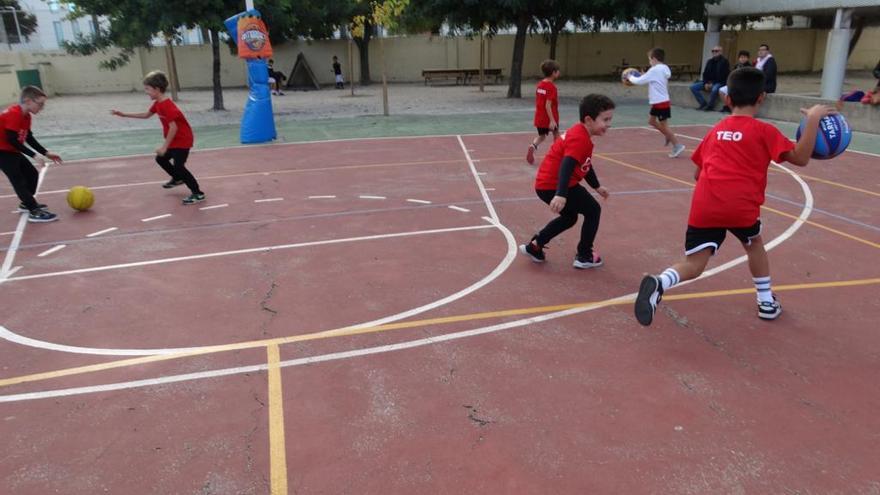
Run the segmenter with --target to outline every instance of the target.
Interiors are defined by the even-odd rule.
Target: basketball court
[[[553,216],[532,190],[535,169],[522,160],[530,133],[507,133],[337,140],[194,151],[188,163],[209,200],[183,207],[186,188],[161,189],[164,178],[149,155],[80,160],[46,170],[38,198],[62,217],[54,224],[26,224],[18,214],[0,213],[3,266],[0,340],[0,435],[4,440],[2,493],[395,493],[870,493],[876,492],[880,340],[872,322],[880,317],[878,250],[880,246],[878,156],[853,150],[807,167],[772,166],[763,217],[775,288],[785,311],[777,322],[760,321],[744,252],[730,235],[702,278],[668,292],[651,328],[641,327],[632,316],[632,302],[643,272],[657,273],[681,256],[693,182],[690,154],[709,126],[675,127],[689,151],[672,160],[656,131],[636,126],[615,128],[595,141],[594,166],[612,196],[604,203],[597,245],[606,265],[582,272],[571,267],[580,228],[567,231],[549,245],[547,264],[534,264],[516,250]],[[98,198],[92,211],[76,213],[64,204],[66,191],[87,184]],[[0,184],[3,205],[14,205],[10,185]]]

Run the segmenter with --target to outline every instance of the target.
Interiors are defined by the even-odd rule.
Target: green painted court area
[[[477,134],[503,132],[532,131],[532,110],[525,111],[447,115],[393,115],[386,117],[380,115],[314,120],[289,120],[275,119],[279,137],[277,142],[298,142],[361,138],[431,135]],[[45,137],[40,140],[49,148],[58,152],[68,160],[153,153],[157,142],[157,129]],[[196,149],[214,149],[240,145],[238,125],[195,127]],[[647,119],[644,102],[621,102],[616,110],[613,125],[617,127],[645,126]],[[724,117],[716,112],[709,113],[675,107],[672,122],[673,126],[697,125],[701,124],[712,125]],[[849,149],[880,154],[880,140],[875,135],[855,132]],[[562,122],[577,122],[577,108],[575,102],[567,102],[563,100],[560,105]],[[787,135],[793,137],[797,125],[787,122],[773,122]]]

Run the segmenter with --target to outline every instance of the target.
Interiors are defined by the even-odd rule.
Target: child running
[[[35,115],[43,109],[47,99],[46,93],[34,86],[26,86],[21,90],[19,103],[10,106],[0,114],[0,168],[8,178],[19,200],[18,212],[28,213],[28,222],[42,223],[58,220],[57,215],[46,210],[47,206],[39,203],[34,198],[39,180],[39,173],[27,157],[34,159],[42,165],[44,157],[61,164],[61,156],[46,150],[34,137],[31,131],[31,115]],[[36,152],[43,156],[36,158]]]
[[[543,142],[548,134],[552,131],[555,142],[559,137],[558,92],[554,82],[560,75],[560,66],[556,61],[549,59],[541,63],[541,70],[545,77],[538,84],[536,90],[536,106],[534,122],[538,135],[534,139],[527,152],[526,161],[533,166],[535,160],[534,156],[539,144]]]
[[[732,115],[725,118],[709,131],[693,154],[692,159],[696,165],[695,178],[697,182],[692,200],[685,242],[685,258],[658,275],[647,275],[642,279],[634,309],[638,322],[646,326],[651,324],[655,312],[664,292],[682,281],[691,280],[702,274],[710,258],[720,247],[728,230],[741,242],[746,252],[757,295],[758,318],[774,321],[783,310],[772,291],[769,262],[761,234],[760,208],[764,201],[768,170],[771,161],[785,161],[802,167],[808,163],[815,144],[820,119],[834,111],[830,106],[816,105],[804,111],[807,118],[805,131],[795,146],[777,128],[754,118],[765,97],[763,72],[754,68],[742,68],[730,73],[725,103],[732,109]]]
[[[671,117],[671,107],[668,89],[668,80],[671,76],[671,71],[665,63],[665,51],[661,48],[653,48],[647,53],[651,67],[645,74],[637,77],[630,75],[628,81],[637,85],[648,85],[650,110],[648,123],[662,134],[665,138],[665,145],[673,144],[672,152],[667,156],[674,158],[680,156],[685,150],[685,146],[677,141],[676,137],[668,125],[668,121]]]
[[[159,70],[148,73],[143,79],[144,91],[154,102],[147,112],[141,113],[126,113],[116,110],[110,111],[113,115],[129,118],[149,118],[154,114],[158,114],[163,127],[164,142],[156,150],[156,161],[164,171],[170,175],[171,179],[161,187],[168,189],[184,184],[190,189],[191,195],[181,201],[185,205],[195,204],[205,200],[205,194],[201,191],[195,178],[185,166],[186,161],[194,142],[193,132],[185,117],[178,107],[165,93],[169,84],[166,75]]]
[[[579,106],[580,121],[566,131],[562,137],[554,142],[538,169],[535,182],[536,194],[558,217],[549,222],[530,242],[519,247],[520,252],[539,264],[545,261],[544,247],[555,237],[576,224],[580,214],[584,216],[579,244],[573,266],[578,269],[586,269],[601,266],[603,261],[592,245],[598,230],[601,208],[599,204],[579,182],[583,179],[605,199],[609,196],[608,190],[600,185],[591,161],[594,146],[590,136],[603,136],[611,124],[615,103],[605,95],[591,94],[582,99]]]

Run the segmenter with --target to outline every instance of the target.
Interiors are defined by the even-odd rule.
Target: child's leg
[[[546,138],[546,134],[540,134],[534,138],[532,144],[533,147],[537,150],[539,144],[541,144]]]
[[[634,307],[636,317],[640,324],[647,326],[651,324],[657,306],[661,299],[664,292],[683,281],[694,279],[703,273],[710,258],[721,245],[726,235],[726,229],[720,228],[699,228],[688,226],[685,245],[685,258],[662,272],[659,276],[645,275],[642,280]]]
[[[675,147],[677,147],[679,144],[675,135],[673,131],[669,128],[668,124],[668,120],[662,120],[658,122],[656,127],[661,134],[663,134],[667,141]]]
[[[189,154],[189,149],[174,148],[168,150],[166,156],[169,156],[174,161],[173,170],[175,175],[186,184],[193,194],[204,194],[199,188],[198,183],[195,178],[185,166],[185,164]]]
[[[171,162],[170,157],[171,156],[170,151],[172,150],[167,150],[165,155],[156,155],[155,160],[160,167],[175,181],[180,180],[177,175]]]
[[[38,208],[38,204],[34,197],[36,189],[36,183],[38,179],[38,173],[28,160],[18,153],[0,152],[0,167],[8,178],[16,194],[25,208],[32,211]]]
[[[571,203],[578,213],[584,216],[579,243],[577,247],[577,255],[579,259],[586,260],[590,260],[594,259],[593,246],[599,225],[601,213],[601,207],[594,197],[582,186],[577,186],[570,189],[566,208]],[[598,255],[594,258],[598,259]]]
[[[562,232],[576,225],[578,214],[576,207],[571,200],[571,193],[574,188],[569,190],[569,196],[566,205],[556,218],[550,221],[536,236],[534,240],[538,247],[542,247],[549,243],[551,240]],[[540,190],[535,192],[548,205],[555,195],[555,191],[547,190]]]

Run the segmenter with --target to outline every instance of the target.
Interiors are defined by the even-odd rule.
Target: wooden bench
[[[426,87],[429,81],[436,79],[455,79],[456,84],[462,83],[466,85],[475,81],[479,81],[480,69],[467,68],[463,69],[423,69],[422,76],[425,80]],[[502,69],[498,68],[484,68],[483,72],[485,80],[494,77],[496,83],[503,79]]]
[[[463,83],[466,81],[466,73],[464,69],[423,69],[422,76],[425,80],[425,84],[427,87],[429,80],[440,79],[455,79],[456,84]]]

